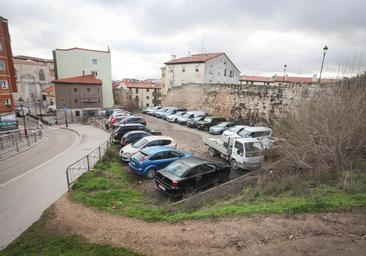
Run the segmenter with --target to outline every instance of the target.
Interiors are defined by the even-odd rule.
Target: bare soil
[[[351,212],[291,215],[262,215],[247,217],[235,217],[194,221],[187,221],[176,223],[149,223],[139,220],[106,214],[69,201],[66,194],[50,208],[47,216],[46,229],[61,234],[77,234],[94,243],[109,244],[116,247],[123,247],[147,255],[276,255],[294,256],[299,255],[332,255],[336,256],[343,255],[365,255],[366,249],[366,209],[355,210]]]

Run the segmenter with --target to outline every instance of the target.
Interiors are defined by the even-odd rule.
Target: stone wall
[[[268,86],[234,85],[228,85],[218,84],[214,85],[196,84],[187,84],[182,86],[171,89],[163,101],[163,105],[167,105],[185,107],[190,110],[202,110],[210,114],[221,115],[231,120],[237,120],[249,125],[268,124],[273,123],[276,119],[284,117],[298,105],[302,100],[306,100],[319,94],[328,91],[330,87],[315,85],[310,85]]]

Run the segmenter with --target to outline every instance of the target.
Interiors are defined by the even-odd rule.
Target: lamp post
[[[319,85],[321,82],[321,78],[324,62],[326,53],[328,49],[327,45],[326,44],[323,48],[323,55],[321,67],[320,71],[319,80]]]
[[[67,116],[66,111],[65,100],[62,101],[63,105],[63,107],[65,122],[65,126],[68,127]]]
[[[285,78],[287,65],[286,63],[284,66],[284,73],[283,78],[283,82],[285,82]]]
[[[24,111],[23,106],[23,99],[21,98],[19,99],[21,110],[23,120],[24,132],[25,136],[29,136],[28,135],[26,124]]]
[[[40,109],[40,120],[42,120],[42,101],[40,100],[38,100],[39,105]]]

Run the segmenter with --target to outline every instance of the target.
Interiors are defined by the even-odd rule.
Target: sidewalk
[[[41,164],[14,178],[0,185],[0,249],[4,247],[18,236],[38,219],[42,213],[47,208],[67,191],[66,172],[66,167],[84,156],[104,142],[109,138],[109,134],[102,130],[89,125],[72,124],[68,127],[74,131],[67,131],[76,135],[74,141],[66,141],[70,146],[65,150],[49,159]],[[33,149],[23,153],[21,157],[32,154]],[[61,126],[49,127],[49,129],[57,129],[62,128]],[[17,161],[12,168],[16,169]]]

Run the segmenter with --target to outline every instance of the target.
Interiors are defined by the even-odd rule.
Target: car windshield
[[[257,142],[248,142],[246,143],[245,144],[245,151],[246,157],[256,157],[261,155],[262,148],[261,143]]]
[[[133,159],[138,160],[136,161],[141,161],[148,155],[143,152],[140,151],[138,152],[137,153],[133,155]]]
[[[244,129],[245,130],[243,130],[237,134],[240,135],[238,136],[245,138],[251,138],[252,136],[251,137],[251,132]]]
[[[235,126],[227,130],[234,133],[235,133],[241,129],[243,128],[239,126]]]
[[[167,166],[165,170],[172,174],[173,174],[178,177],[183,177],[183,175],[188,171],[190,167],[185,164],[181,161],[176,161]]]
[[[183,116],[185,112],[177,112],[176,115],[179,116]]]
[[[118,133],[121,128],[122,127],[117,127],[114,132],[117,133]]]
[[[211,122],[212,120],[212,118],[211,117],[207,117],[203,120],[206,122]]]
[[[145,145],[148,141],[145,139],[143,138],[137,141],[131,145],[133,148],[140,148]]]
[[[221,127],[226,127],[226,125],[230,124],[227,122],[223,122],[219,124],[216,126]]]

